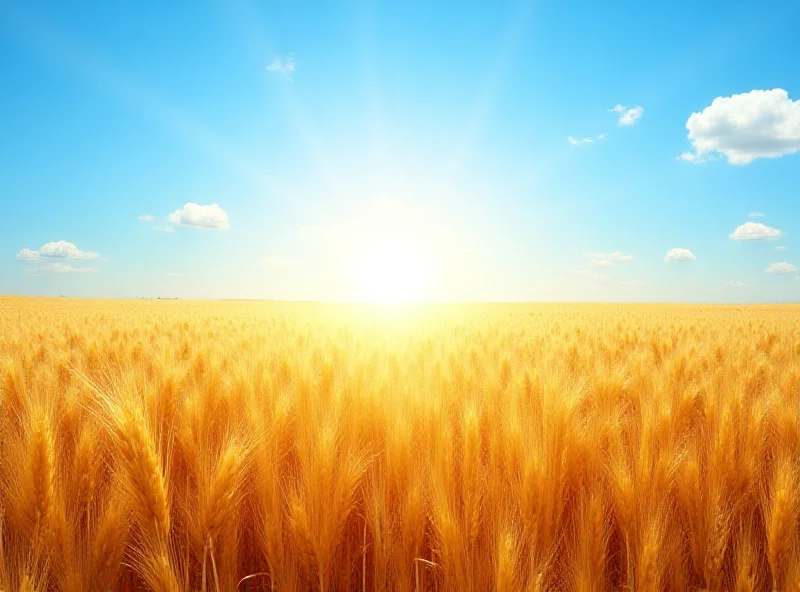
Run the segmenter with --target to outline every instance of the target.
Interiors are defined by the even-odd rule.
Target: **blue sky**
[[[361,301],[401,291],[403,298],[446,300],[798,301],[800,294],[800,68],[797,2],[612,3],[580,2],[195,2],[45,2],[0,2],[0,293],[110,297],[252,298]]]

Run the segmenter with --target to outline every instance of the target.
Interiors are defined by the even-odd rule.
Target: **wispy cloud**
[[[617,104],[608,111],[619,114],[618,122],[618,126],[630,126],[635,124],[640,119],[644,112],[644,108],[638,105],[630,108],[620,104]]]
[[[267,66],[267,70],[270,72],[278,73],[288,80],[292,80],[293,75],[295,71],[296,65],[294,57],[290,55],[284,57],[276,56],[272,62]]]
[[[764,213],[760,212],[754,212],[756,211],[749,213],[748,216],[752,218],[761,217],[765,216],[764,215]]]
[[[69,273],[93,273],[97,271],[96,268],[86,267],[77,267],[67,264],[55,263],[53,264],[45,265],[42,270],[46,272],[50,272],[62,274]]]
[[[701,164],[705,163],[708,159],[702,156],[698,156],[697,154],[689,152],[685,152],[680,155],[677,158],[684,161],[696,164]]]
[[[52,263],[50,264],[41,264],[30,267],[25,270],[28,275],[33,276],[51,276],[78,273],[76,274],[94,273],[98,270],[92,267],[74,266],[68,264],[56,263]]]
[[[634,259],[633,255],[625,254],[619,251],[609,253],[595,252],[585,252],[583,255],[584,258],[592,260],[623,261],[631,261]]]
[[[797,271],[797,267],[791,263],[785,262],[776,262],[770,264],[765,270],[766,273],[775,274],[786,274],[791,273]]]
[[[777,245],[776,250],[781,251],[788,251],[788,247],[786,246],[778,246]]]
[[[726,283],[727,287],[739,288],[746,287],[749,285],[748,284],[741,280],[732,280]]]
[[[588,265],[595,267],[613,267],[618,262],[626,262],[631,261],[634,259],[633,255],[628,254],[624,254],[621,252],[618,251],[609,253],[595,252],[585,252],[583,255],[584,258],[589,260]]]
[[[165,227],[151,226],[152,230],[160,232],[165,232],[170,233],[174,232],[174,228],[170,227]],[[145,214],[138,217],[137,219],[141,221],[150,222],[154,221],[156,219],[154,215],[149,214]]]
[[[577,146],[585,144],[590,144],[604,139],[605,135],[606,134],[602,133],[596,136],[592,137],[576,138],[570,135],[568,138],[569,143],[574,146]]]

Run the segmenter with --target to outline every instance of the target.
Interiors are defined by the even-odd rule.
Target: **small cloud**
[[[174,232],[174,229],[170,227],[155,227],[152,229],[161,232],[171,233]]]
[[[275,72],[280,74],[288,80],[292,80],[292,77],[295,71],[295,66],[296,66],[294,58],[290,55],[283,58],[279,56],[275,57],[273,61],[266,67],[269,72]]]
[[[764,213],[760,212],[752,212],[748,214],[749,217],[754,218],[759,217],[763,217],[764,215]]]
[[[587,143],[593,143],[595,139],[591,138],[582,138],[584,139],[576,138],[572,137],[574,136],[569,136],[568,139],[569,143],[574,146],[581,145]]]
[[[57,274],[57,275],[75,273],[93,273],[97,271],[97,268],[83,267],[76,267],[68,264],[58,263],[43,263],[26,269],[26,273],[33,276],[41,276]]]
[[[65,241],[54,241],[44,245],[38,250],[23,248],[17,253],[16,260],[33,264],[27,271],[34,275],[80,273],[91,273],[97,271],[95,268],[75,266],[66,263],[62,261],[79,261],[94,260],[103,261],[102,257],[97,252],[82,251],[72,243]]]
[[[268,269],[275,270],[285,270],[290,268],[294,266],[294,260],[285,257],[277,256],[269,256],[264,259],[264,262]]]
[[[25,248],[19,251],[16,258],[21,261],[37,261],[57,259],[82,260],[96,260],[102,258],[97,252],[82,251],[73,244],[66,241],[57,241],[44,244],[38,251]]]
[[[594,137],[576,138],[572,136],[568,136],[568,140],[571,145],[576,146],[584,144],[590,144],[604,139],[605,135],[606,134],[602,133]]]
[[[729,235],[730,239],[745,241],[754,241],[773,240],[783,236],[784,233],[778,229],[770,227],[761,223],[751,222],[747,222],[737,227],[734,232]]]
[[[617,113],[619,115],[618,124],[620,126],[630,126],[635,124],[638,119],[642,116],[644,111],[643,107],[639,106],[628,108],[620,104],[617,104],[608,111]]]
[[[701,112],[692,114],[687,121],[688,138],[698,158],[715,153],[722,154],[732,165],[746,165],[758,158],[775,158],[794,153],[800,150],[800,100],[791,101],[786,90],[778,88],[770,90],[757,90],[728,97],[718,97]]]
[[[154,216],[150,214],[146,214],[138,216],[137,220],[141,221],[145,221],[149,222],[154,220]]]
[[[594,252],[587,252],[583,254],[583,257],[589,259],[603,259],[617,261],[630,261],[635,258],[631,255],[627,254],[617,251],[617,252],[608,253]]]
[[[637,287],[642,286],[646,283],[645,282],[644,280],[637,279],[633,280],[624,280],[620,282],[620,285],[627,287]]]
[[[16,257],[17,260],[20,261],[34,262],[39,260],[39,252],[26,248],[22,248],[18,253]]]
[[[781,251],[788,251],[788,247],[786,246],[778,246],[777,245],[776,250]]]
[[[765,273],[776,274],[786,274],[791,273],[797,271],[797,267],[792,264],[787,262],[776,262],[772,263],[766,268]]]
[[[739,288],[746,287],[749,285],[747,284],[741,280],[732,280],[725,284],[729,287]]]
[[[201,205],[192,202],[188,202],[181,208],[177,210],[168,216],[168,221],[175,225],[207,229],[229,229],[229,222],[227,213],[217,204]]]
[[[588,265],[599,267],[611,267],[617,262],[622,262],[631,261],[635,258],[631,255],[618,252],[607,253],[595,252],[587,252],[583,254],[583,257],[590,260]]]
[[[57,241],[44,244],[39,251],[39,257],[77,260],[87,260],[100,259],[100,255],[96,252],[82,251],[73,244],[66,241]]]
[[[696,164],[702,164],[708,161],[707,159],[690,152],[684,152],[677,158],[684,161],[689,162]]]
[[[75,267],[68,264],[55,263],[42,266],[39,269],[44,272],[49,272],[61,274],[72,273],[93,273],[97,271],[95,268],[83,267]]]
[[[671,248],[666,254],[664,260],[667,262],[682,262],[695,261],[696,257],[690,250],[683,248]]]

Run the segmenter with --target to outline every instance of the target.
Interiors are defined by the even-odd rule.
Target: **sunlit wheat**
[[[789,306],[729,307],[615,305],[430,305],[388,310],[364,306],[304,304],[82,301],[0,298],[0,590],[209,592],[259,590],[535,591],[790,590],[800,585],[800,466],[800,308]]]

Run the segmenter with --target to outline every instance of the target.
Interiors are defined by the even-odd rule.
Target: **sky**
[[[737,2],[601,3],[588,1],[404,2],[45,2],[2,0],[0,9],[0,294],[128,298],[151,297],[316,300],[783,302],[800,300],[800,40],[796,34],[800,2]]]

